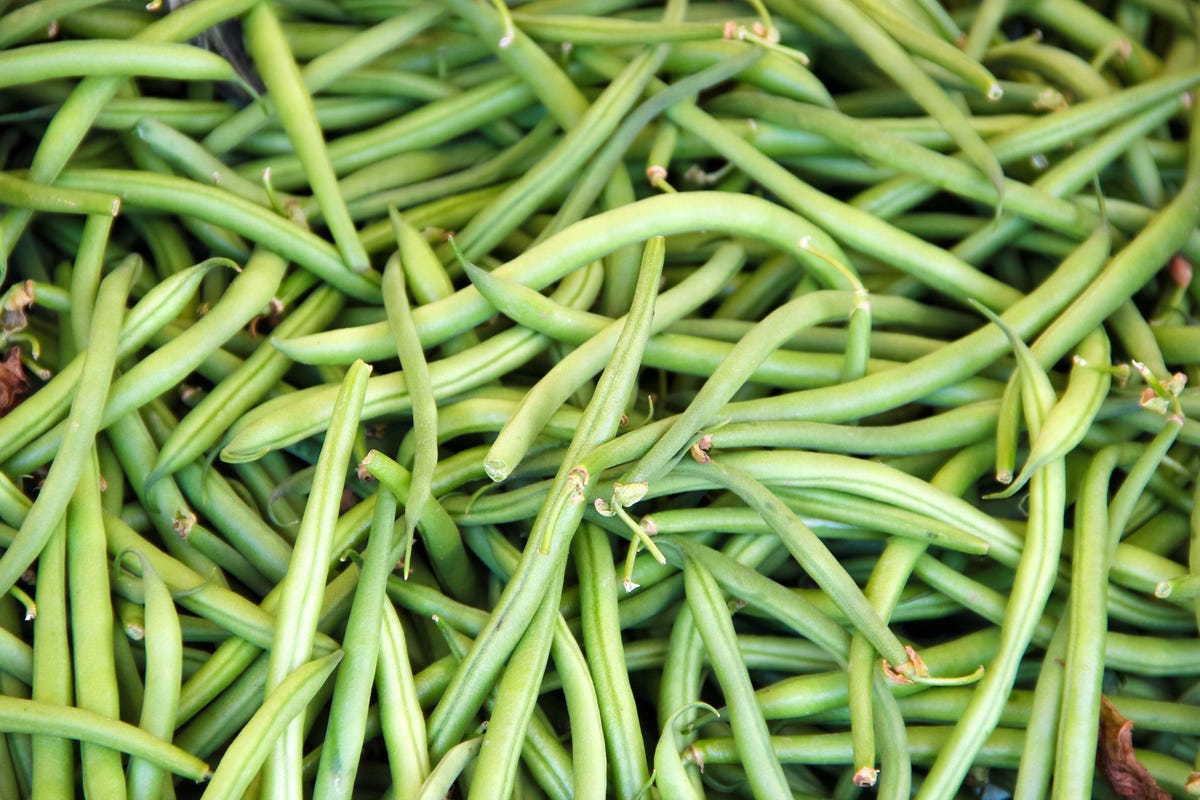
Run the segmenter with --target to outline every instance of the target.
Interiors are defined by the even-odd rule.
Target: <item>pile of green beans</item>
[[[208,0],[169,4],[92,0],[0,1],[0,799],[502,800],[757,798],[1152,798],[1200,795],[1200,392],[1200,283],[1191,276],[1200,251],[1200,13],[1187,0],[988,0],[939,4],[931,0]]]

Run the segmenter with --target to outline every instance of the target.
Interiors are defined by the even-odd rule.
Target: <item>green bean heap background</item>
[[[213,798],[413,800],[516,798],[1156,798],[1200,794],[1200,392],[1200,287],[1190,267],[1200,259],[1200,7],[1188,0],[774,0],[731,2],[665,0],[195,0],[170,9],[124,0],[0,0],[0,798]]]

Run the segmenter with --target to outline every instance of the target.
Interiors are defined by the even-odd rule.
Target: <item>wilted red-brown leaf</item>
[[[1097,754],[1097,766],[1116,794],[1128,800],[1170,800],[1171,795],[1160,788],[1155,780],[1137,759],[1133,751],[1132,738],[1133,723],[1121,715],[1106,697],[1102,697]]]
[[[21,353],[19,348],[15,347],[9,350],[4,359],[0,361],[0,416],[4,415],[19,402],[19,397],[27,392],[29,385],[20,358]]]

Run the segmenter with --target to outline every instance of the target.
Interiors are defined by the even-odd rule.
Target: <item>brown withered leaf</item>
[[[0,416],[2,416],[18,404],[20,396],[28,391],[29,386],[20,357],[22,353],[18,347],[12,347],[0,362]]]
[[[1118,796],[1127,800],[1170,800],[1171,795],[1160,788],[1148,771],[1137,759],[1133,751],[1132,736],[1133,723],[1121,715],[1106,697],[1102,697],[1097,753],[1097,767]]]

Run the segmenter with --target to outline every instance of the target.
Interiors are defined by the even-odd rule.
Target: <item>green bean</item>
[[[615,79],[593,105],[577,113],[578,119],[551,151],[513,184],[484,211],[476,215],[457,237],[465,255],[474,258],[489,250],[553,192],[562,186],[615,130],[621,118],[635,102],[665,54],[656,48],[639,56]]]
[[[419,792],[413,796],[413,800],[440,800],[453,789],[454,784],[468,764],[477,757],[482,745],[482,737],[474,737],[463,741],[451,748],[431,771],[419,788]]]
[[[158,156],[195,181],[215,184],[241,197],[264,207],[271,207],[271,199],[262,185],[252,182],[227,166],[192,139],[155,117],[138,119],[132,130],[134,136],[143,141]]]
[[[62,77],[87,76],[142,75],[183,80],[210,81],[236,81],[240,80],[228,61],[220,56],[187,44],[140,42],[135,45],[129,42],[86,40],[71,42],[53,42],[28,45],[0,52],[0,88]]]
[[[377,668],[382,618],[381,604],[391,563],[386,559],[390,553],[396,506],[395,498],[389,493],[377,498],[369,542],[363,557],[364,565],[343,639],[346,656],[335,681],[327,733],[317,774],[314,796],[329,797],[348,797],[357,772],[372,678]]]
[[[745,666],[738,657],[733,628],[720,589],[711,575],[695,562],[686,559],[684,572],[688,603],[697,619],[702,620],[697,626],[724,695],[740,759],[746,770],[748,779],[755,795],[765,797],[783,797],[791,793],[779,762],[771,753],[767,726],[755,700],[753,687]]]
[[[288,542],[265,523],[257,509],[247,504],[224,478],[214,471],[193,463],[176,473],[177,484],[196,509],[210,520],[226,539],[257,572],[269,580],[277,583],[286,572],[291,550]]]
[[[425,734],[425,723],[412,673],[403,631],[394,609],[389,605],[384,605],[382,620],[382,640],[377,667],[377,689],[382,727],[389,754],[389,767],[397,800],[420,796],[416,790],[434,780],[434,775],[454,750],[447,753],[435,768],[431,769]]]
[[[738,74],[741,79],[768,92],[826,107],[832,107],[835,102],[822,82],[795,59],[779,53],[767,51],[756,62]],[[673,45],[662,65],[664,70],[686,74],[698,72],[742,51],[745,47],[737,42],[720,40],[679,43]]]
[[[788,764],[850,764],[852,756],[849,735],[844,733],[818,733],[811,734],[771,736],[768,743],[772,756],[780,762]],[[1023,731],[998,727],[986,737],[979,753],[978,766],[1009,768],[1016,766],[1023,741]],[[906,731],[914,763],[927,764],[935,760],[946,744],[949,736],[948,726],[911,726]],[[695,758],[703,760],[707,764],[722,764],[735,763],[739,757],[736,737],[703,739],[694,744]]]
[[[513,745],[522,741],[537,695],[537,681],[530,679],[540,676],[550,651],[559,593],[554,587],[562,585],[556,581],[546,591],[509,659],[507,666],[496,687],[491,717],[476,766],[480,773],[487,776],[486,781],[475,781],[471,794],[485,798],[510,796],[516,776],[516,761],[521,749]]]
[[[10,175],[0,175],[0,201],[15,209],[61,213],[69,213],[115,217],[121,209],[121,197],[98,190],[86,190],[56,191]]]
[[[1094,755],[1084,760],[1081,745],[1089,731],[1095,736],[1099,726],[1101,680],[1103,671],[1106,617],[1102,611],[1107,605],[1105,579],[1114,542],[1110,541],[1109,516],[1106,499],[1109,480],[1120,459],[1120,445],[1102,449],[1088,466],[1076,505],[1077,542],[1072,560],[1072,573],[1068,631],[1063,664],[1070,677],[1063,680],[1060,720],[1062,733],[1058,738],[1055,772],[1064,778],[1063,784],[1056,778],[1053,792],[1060,797],[1072,787],[1092,784]]]
[[[6,48],[54,22],[61,16],[99,4],[99,0],[42,0],[38,2],[33,2],[2,16],[4,33],[0,38],[0,48]]]
[[[588,663],[600,702],[605,710],[603,731],[613,769],[618,798],[633,798],[648,781],[647,760],[634,697],[625,666],[617,609],[617,583],[606,532],[586,522],[573,543],[574,558],[579,569],[583,625],[583,644],[590,657]]]
[[[806,419],[824,421],[850,419],[923,396],[948,377],[967,375],[998,357],[1006,345],[998,331],[985,327],[927,356],[914,360],[905,369],[875,374],[840,386],[806,392],[806,402],[799,404],[795,396],[787,396],[787,410],[777,414],[772,407],[782,405],[783,400],[770,398],[736,404],[726,410],[733,421],[749,421],[761,413],[770,414],[772,419],[795,418],[795,413],[803,413]],[[1104,263],[1105,248],[1102,238],[1094,237],[1083,243],[1061,266],[1042,285],[1010,307],[1001,318],[1019,334],[1027,335],[1051,320],[1055,320],[1043,335],[1038,355],[1047,364],[1052,363],[1082,337],[1080,331],[1090,330],[1104,317],[1103,313],[1092,321],[1095,303],[1084,301],[1092,295],[1096,282],[1091,279],[1103,268],[1110,269],[1113,262]],[[1059,314],[1068,298],[1075,298],[1070,304],[1070,313]],[[1053,313],[1048,313],[1047,303],[1054,303]]]
[[[748,605],[765,610],[797,632],[818,644],[840,663],[845,663],[850,637],[820,609],[766,577],[746,568],[706,547],[683,537],[663,536],[659,541],[660,547],[671,563],[681,567],[684,553],[689,558],[704,565],[725,590],[746,601]]]
[[[878,162],[919,177],[925,182],[972,199],[990,203],[996,199],[996,190],[969,166],[950,156],[930,153],[925,149],[870,127],[861,128],[850,118],[828,109],[799,109],[793,102],[779,98],[751,98],[734,93],[714,104],[715,109],[736,113],[752,113],[779,124],[828,136],[836,141],[845,141],[852,129],[856,150]],[[1005,208],[1025,218],[1067,234],[1082,238],[1095,227],[1096,221],[1089,213],[1082,213],[1078,206],[1065,200],[1054,199],[1021,182],[1005,178],[1002,183]]]
[[[726,359],[713,373],[682,415],[654,446],[624,478],[625,483],[649,482],[659,476],[667,465],[699,430],[710,424],[719,408],[728,401],[750,372],[797,329],[848,316],[850,311],[867,301],[859,284],[852,295],[842,292],[816,292],[804,295],[782,306],[767,316],[735,346]]]
[[[66,528],[62,522],[56,524],[38,556],[38,579],[35,596],[40,608],[34,620],[34,634],[37,643],[33,650],[33,701],[65,710],[72,704],[72,664],[69,645],[66,576]],[[72,796],[75,770],[71,745],[61,733],[23,728],[6,728],[3,724],[4,703],[0,703],[0,730],[33,733],[31,741],[33,797]]]
[[[146,598],[145,646],[146,650],[145,687],[140,727],[165,741],[170,741],[173,736],[180,691],[182,668],[182,641],[179,619],[167,587],[148,562],[142,561],[141,572]],[[145,760],[135,758],[130,760],[127,777],[131,797],[154,797],[162,792],[165,776],[161,769]]]
[[[345,264],[352,272],[362,273],[369,269],[369,259],[360,242],[337,186],[337,181],[312,104],[312,97],[308,92],[285,39],[278,19],[267,5],[258,4],[246,17],[246,39],[248,51],[255,60],[268,91],[272,95],[283,127],[309,180],[325,221]]]
[[[923,29],[920,25],[904,16],[888,5],[874,0],[854,0],[861,10],[879,22],[896,41],[912,55],[926,60],[940,67],[961,80],[988,100],[994,102],[1003,97],[1003,89],[992,73],[979,62],[979,53],[966,53],[948,41]]]
[[[520,29],[515,27],[505,11],[503,17],[497,10],[481,5],[470,5],[459,0],[451,0],[448,4],[455,14],[464,19],[504,64],[526,81],[550,114],[563,127],[569,129],[577,125],[586,110],[586,100],[562,69]]]
[[[806,11],[813,12],[836,25],[867,57],[884,70],[936,119],[944,126],[964,152],[995,188],[1002,202],[1003,192],[1001,185],[1003,174],[995,155],[971,129],[965,117],[933,81],[921,71],[907,53],[871,18],[851,4],[810,0],[803,4],[789,0],[773,0],[782,14],[791,18],[802,17]],[[988,97],[992,99],[995,90],[989,86]]]
[[[651,236],[703,229],[743,235],[768,242],[796,256],[828,285],[845,288],[844,276],[799,243],[796,234],[809,234],[816,245],[835,256],[840,250],[824,235],[781,207],[752,196],[731,197],[722,192],[690,192],[652,197],[576,222],[569,228],[533,246],[494,272],[497,277],[514,280],[533,289],[541,288],[608,253],[621,244],[645,240]],[[417,308],[413,315],[424,347],[436,345],[486,320],[492,309],[474,287],[467,287],[449,298]],[[384,357],[393,347],[385,325],[372,325],[346,332],[353,346],[335,354],[336,363],[343,363],[353,353],[372,359]],[[305,362],[316,363],[316,354],[306,354]]]
[[[678,738],[676,721],[680,714],[693,708],[699,708],[719,716],[716,709],[704,702],[696,702],[678,708],[668,717],[655,750],[655,784],[663,796],[683,800],[693,800],[702,796],[696,791],[689,778],[680,755],[681,743]]]
[[[372,218],[383,212],[389,205],[407,209],[416,204],[451,196],[505,179],[527,166],[532,155],[541,151],[557,130],[551,121],[542,121],[524,137],[491,159],[454,173],[381,191],[356,199],[354,190],[370,176],[380,177],[375,169],[363,170],[361,179],[355,180],[357,173],[344,179],[342,186],[348,200],[351,213],[355,218]],[[428,162],[429,156],[423,152],[420,156],[421,162]],[[414,154],[403,154],[396,159],[404,157],[412,158]],[[364,240],[368,242],[367,235],[369,228],[364,230]],[[381,163],[380,169],[387,165],[386,161]],[[428,299],[419,298],[423,302],[432,302]]]
[[[90,215],[85,223],[74,265],[70,287],[70,320],[73,343],[76,353],[86,348],[88,331],[90,327],[90,311],[94,305],[96,292],[100,283],[103,258],[108,243],[114,217],[109,215]]]
[[[67,574],[70,590],[72,657],[74,661],[76,706],[113,719],[120,718],[112,639],[113,610],[111,605],[98,469],[93,451],[87,454],[88,465],[67,507]],[[125,794],[125,780],[119,754],[108,749],[82,745],[80,757],[83,784],[89,795],[119,797]]]
[[[404,561],[405,577],[408,573],[414,532],[430,500],[431,484],[437,460],[437,405],[429,373],[429,368],[414,325],[404,280],[402,264],[419,257],[426,249],[418,231],[404,221],[393,208],[389,212],[400,251],[389,260],[384,272],[383,285],[385,309],[411,398],[416,451],[405,508],[406,550]]]
[[[1136,106],[1138,113],[1169,102],[1195,83],[1200,74],[1192,73],[1173,75],[1106,96],[1080,103],[1053,114],[1045,116],[1009,133],[996,136],[991,144],[1002,163],[1009,163],[1048,152],[1075,136],[1096,131],[1128,119]],[[891,203],[901,197],[905,208],[928,197],[934,191],[928,184],[923,187],[917,179],[906,177],[895,180],[895,185],[877,187],[861,194],[852,205],[887,217],[900,211]],[[1088,177],[1096,173],[1088,168]]]
[[[329,436],[324,443],[310,500],[301,523],[287,574],[280,585],[279,615],[276,623],[266,687],[269,693],[281,685],[287,675],[307,661],[313,648],[318,613],[333,544],[332,540],[351,441],[357,429],[370,366],[359,362],[348,371],[334,409]],[[285,796],[300,796],[298,765],[301,759],[301,727],[292,723],[275,747],[267,766],[266,782]]]
[[[214,350],[232,334],[252,319],[271,298],[278,286],[287,263],[271,253],[261,250],[234,282],[225,298],[225,302],[168,344],[140,360],[136,366],[114,381],[111,392],[104,406],[100,424],[102,429],[141,406],[186,375],[206,354]],[[37,460],[50,457],[48,451],[63,439],[65,422],[42,437],[41,441],[28,448],[14,464],[17,468],[28,469],[37,465]]]
[[[1062,397],[1048,412],[1042,434],[1033,440],[1028,457],[1020,473],[1001,496],[1009,496],[1024,485],[1030,476],[1045,465],[1069,452],[1083,440],[1109,390],[1111,376],[1107,370],[1109,363],[1109,351],[1107,337],[1098,329],[1088,335],[1081,343],[1076,354],[1070,381]]]
[[[210,556],[197,548],[189,539],[197,526],[197,520],[173,481],[161,482],[148,491],[145,482],[146,473],[155,456],[154,442],[141,415],[129,414],[119,420],[110,427],[107,435],[140,503],[149,513],[150,520],[168,553],[197,574],[210,576],[213,584],[226,586],[224,573]],[[250,567],[243,561],[233,568],[238,571],[238,567]],[[199,532],[196,539],[204,539],[204,532]]]
[[[813,579],[829,594],[858,630],[868,637],[889,663],[900,665],[908,661],[903,648],[834,557],[809,528],[776,497],[747,475],[725,465],[723,459],[705,464],[680,464],[675,470],[685,476],[700,472],[736,494],[762,515],[793,556]]]
[[[1141,494],[1160,463],[1178,436],[1182,425],[1182,418],[1177,415],[1168,415],[1166,423],[1150,443],[1146,444],[1141,453],[1112,499],[1109,508],[1109,527],[1110,547],[1115,548],[1118,541],[1122,538],[1131,515],[1136,498]]]
[[[274,689],[269,691],[261,707],[231,742],[213,773],[202,797],[216,800],[241,797],[259,768],[270,753],[275,742],[285,734],[285,730],[323,685],[342,657],[340,650],[318,659],[303,662],[288,674]]]
[[[111,274],[100,285],[89,338],[90,346],[84,358],[79,380],[79,388],[68,416],[69,425],[59,450],[60,455],[51,466],[38,497],[26,514],[18,535],[0,558],[0,586],[11,587],[36,557],[64,516],[67,501],[79,480],[100,422],[100,405],[94,398],[106,397],[117,353],[117,341],[111,332],[119,329],[124,310],[124,299],[132,281],[136,265],[126,265]]]

